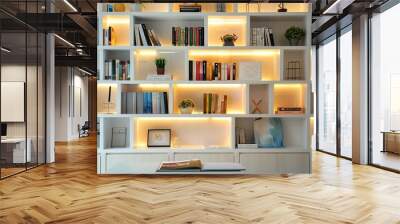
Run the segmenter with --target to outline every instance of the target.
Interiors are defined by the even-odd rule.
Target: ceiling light
[[[322,14],[326,15],[327,14],[342,14],[344,9],[346,8],[354,2],[354,0],[337,0],[326,9],[324,11]]]
[[[90,76],[93,75],[91,73],[78,67],[78,71],[79,70],[84,73]]]
[[[64,0],[64,3],[68,5],[73,11],[78,12],[78,11],[68,0]]]
[[[7,53],[10,53],[12,51],[4,47],[1,47],[1,49],[0,47],[1,51],[3,51]]]
[[[71,47],[75,48],[75,45],[65,39],[60,36],[56,34],[53,35]]]

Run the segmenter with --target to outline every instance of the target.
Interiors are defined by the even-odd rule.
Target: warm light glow
[[[298,84],[276,84],[275,83],[274,88],[279,89],[277,88],[281,89],[282,87],[282,89],[287,88],[296,89],[301,88],[305,85],[301,84],[296,83]]]
[[[155,50],[141,50],[137,51],[137,54],[141,56],[155,56],[157,55],[157,51]]]
[[[277,50],[190,50],[189,55],[192,56],[268,56],[279,55],[279,51]]]
[[[142,121],[150,121],[148,120],[155,121],[196,121],[220,121],[229,122],[231,118],[227,117],[180,117],[174,116],[176,117],[139,117],[135,119],[139,122]]]
[[[243,84],[176,84],[176,87],[187,88],[235,88],[242,87],[245,85]]]
[[[216,18],[209,18],[208,21],[208,25],[238,25],[247,23],[245,18],[225,18],[220,17]]]
[[[106,27],[107,27],[115,25],[129,25],[130,21],[129,17],[121,16],[107,16],[109,17],[105,17],[104,23],[105,21]]]

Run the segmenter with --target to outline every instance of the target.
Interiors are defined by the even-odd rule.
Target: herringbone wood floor
[[[57,145],[57,163],[41,167],[16,176],[0,181],[0,223],[173,223],[336,223],[400,223],[400,175],[366,166],[353,165],[348,161],[320,153],[314,154],[312,175],[266,176],[100,176],[96,175],[96,149],[94,138],[88,138],[81,141]]]

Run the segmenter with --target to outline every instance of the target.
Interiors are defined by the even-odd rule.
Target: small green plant
[[[190,99],[184,99],[180,102],[179,107],[180,108],[189,108],[194,107],[194,104],[192,100]]]
[[[233,42],[237,40],[238,38],[238,36],[237,35],[233,33],[234,34],[225,34],[225,35],[221,37],[221,41],[228,42]]]
[[[292,26],[285,32],[285,36],[286,38],[290,43],[291,44],[295,44],[297,45],[299,41],[303,39],[305,36],[305,32],[302,28],[298,27]]]
[[[166,62],[167,61],[163,58],[158,58],[155,60],[155,64],[157,68],[165,68]]]

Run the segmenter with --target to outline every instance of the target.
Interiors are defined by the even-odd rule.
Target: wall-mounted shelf
[[[112,24],[116,36],[111,45],[104,44],[103,33],[99,31],[98,46],[98,117],[100,124],[100,133],[98,153],[98,174],[153,174],[161,161],[191,159],[198,158],[206,162],[235,162],[243,164],[247,169],[244,173],[311,173],[311,152],[309,131],[310,121],[310,89],[311,12],[308,4],[287,4],[288,13],[276,13],[277,4],[263,3],[258,4],[230,3],[226,4],[226,12],[216,12],[217,7],[215,3],[201,3],[203,12],[187,13],[179,13],[179,3],[145,3],[140,5],[125,3],[125,12],[106,12],[108,3],[98,4],[99,29],[105,29]],[[254,120],[277,118],[282,122],[284,141],[284,146],[279,148],[238,148],[238,130],[243,129],[246,133],[246,144],[254,143]],[[166,94],[162,105],[168,109],[162,113],[127,111],[127,95],[131,94],[136,97],[142,97],[141,93]],[[171,35],[173,27],[192,27],[202,27],[204,46],[174,46],[176,36]],[[147,134],[148,129],[171,129],[171,147],[161,148],[147,148]],[[152,29],[162,46],[135,46],[135,24],[145,24],[146,28]],[[111,60],[130,61],[128,79],[110,79],[107,75],[105,63]],[[265,27],[272,28],[275,40],[275,46],[252,46],[252,28]],[[205,93],[218,95],[219,99],[227,97],[226,112],[217,109],[210,113],[205,113]],[[299,46],[290,46],[284,35],[285,30],[294,25],[303,28],[306,32],[306,36]],[[161,57],[166,59],[165,73],[171,75],[171,80],[147,80],[148,75],[156,74],[154,60]],[[215,67],[218,63],[237,68],[235,79],[214,75]],[[189,65],[192,61],[204,63],[204,80],[195,80]],[[193,114],[182,114],[178,106],[181,101],[190,98],[195,105]],[[239,37],[235,46],[223,46],[220,37],[228,33],[236,33]],[[247,63],[259,67],[259,75],[248,79],[242,67]],[[123,133],[125,129],[126,133],[125,146],[113,146],[112,135]],[[300,111],[283,112],[284,108],[296,108]]]

